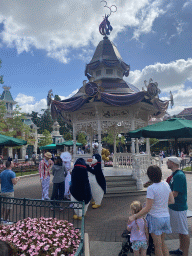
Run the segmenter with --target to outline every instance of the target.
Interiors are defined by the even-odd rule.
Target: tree
[[[51,138],[51,133],[47,130],[45,129],[42,134],[44,136],[40,139],[40,143],[39,141],[38,146],[45,146],[53,143],[52,136]]]
[[[72,140],[72,136],[69,132],[65,134],[64,137],[64,138],[66,141],[71,140]]]
[[[1,84],[5,83],[3,81],[3,76],[1,74],[0,79],[0,84]],[[0,67],[1,69],[1,65],[2,61],[0,59]]]
[[[38,113],[38,112],[31,111],[33,112],[29,115],[32,117],[31,119],[34,124],[38,127],[40,127],[41,123],[41,119]]]
[[[0,103],[0,132],[4,131],[6,128],[5,116],[6,112],[6,107],[4,102],[2,100]]]
[[[102,141],[110,145],[114,145],[114,135],[112,133],[108,133],[107,136],[103,137]]]
[[[54,131],[53,130],[53,119],[52,119],[50,111],[47,109],[42,109],[43,113],[41,114],[40,115],[39,133],[43,133],[44,130],[48,130],[50,132]]]
[[[84,147],[87,143],[86,136],[84,133],[79,133],[78,135],[77,142],[84,144],[83,145]]]
[[[57,120],[60,126],[60,129],[59,130],[61,135],[63,135],[64,139],[67,140],[66,138],[66,136],[71,138],[69,140],[73,139],[72,138],[71,135],[69,136],[71,130],[72,132],[72,125],[67,123],[67,122],[64,121],[61,115],[60,114],[57,118]],[[61,99],[59,95],[55,95],[54,98],[54,100],[59,101],[61,101]]]
[[[18,104],[16,106],[12,113],[12,117],[11,117],[3,118],[5,122],[5,127],[3,130],[3,134],[9,136],[17,138],[26,140],[28,144],[34,144],[35,142],[35,140],[33,136],[34,130],[29,126],[24,123],[25,118],[26,119],[25,115],[26,114],[21,112],[21,109]]]

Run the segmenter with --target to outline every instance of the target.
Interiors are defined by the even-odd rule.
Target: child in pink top
[[[138,255],[145,256],[146,256],[146,252],[148,247],[147,240],[148,242],[148,230],[146,222],[143,218],[141,218],[133,221],[127,225],[127,230],[131,232],[130,239],[131,244],[132,242],[132,248],[134,252],[134,256],[140,256]],[[133,201],[133,202],[130,207],[133,215],[139,212],[142,208],[142,206],[140,202],[138,201]]]

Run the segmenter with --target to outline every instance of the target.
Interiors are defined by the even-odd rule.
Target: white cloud
[[[146,87],[144,85],[144,80],[150,81],[149,80],[151,77],[155,83],[156,81],[160,90],[161,90],[160,99],[165,100],[169,100],[170,96],[169,92],[172,91],[173,96],[174,100],[174,105],[172,109],[170,107],[167,112],[171,115],[177,114],[187,107],[192,107],[192,87],[187,89],[186,88],[185,83],[188,81],[192,82],[192,59],[190,58],[186,60],[182,59],[171,62],[166,64],[162,63],[157,63],[153,65],[146,66],[143,70],[139,70],[131,71],[129,76],[126,80],[140,89],[144,88],[146,91]]]
[[[192,0],[188,0],[190,1],[186,1],[183,6],[183,8],[187,8],[188,6],[192,5]]]
[[[19,93],[15,99],[20,107],[21,107],[21,111],[27,113],[31,113],[32,111],[37,112],[41,112],[42,109],[47,109],[47,100],[45,98],[40,100],[41,101],[35,101],[35,98],[32,96],[28,96],[21,93]],[[76,94],[78,91],[78,89],[77,89],[72,92],[72,93],[67,96],[60,96],[61,100],[64,100],[69,98]]]
[[[19,53],[31,51],[32,47],[46,50],[48,56],[59,60],[66,64],[69,60],[68,55],[71,49],[83,47],[87,47],[90,42],[97,45],[101,37],[98,31],[98,27],[102,20],[102,16],[106,13],[108,14],[108,9],[103,7],[100,1],[78,0],[65,1],[61,0],[49,1],[38,1],[34,0],[28,1],[19,0],[15,1],[9,0],[1,0],[0,17],[0,22],[4,22],[4,29],[0,34],[3,43],[10,47],[15,47]],[[110,15],[110,21],[114,29],[110,38],[112,40],[116,37],[118,33],[124,30],[128,26],[135,29],[134,38],[138,39],[141,34],[151,32],[154,20],[164,13],[162,9],[163,0],[154,0],[150,1],[146,0],[123,0],[119,1],[115,0],[107,3],[109,7],[114,4],[117,6],[117,13]]]
[[[129,76],[126,80],[140,89],[145,86],[144,85],[144,80],[148,81],[151,77],[155,83],[156,81],[159,85],[159,89],[163,92],[167,92],[171,90],[172,91],[180,89],[184,87],[183,84],[187,81],[192,81],[192,59],[190,58],[186,60],[182,59],[171,62],[166,64],[162,63],[157,63],[153,65],[146,66],[143,70],[139,70],[131,71]]]
[[[27,102],[30,103],[34,102],[35,98],[32,96],[28,96],[21,93],[19,93],[15,99],[16,102],[20,105],[26,104]]]
[[[47,107],[47,100],[45,99],[41,99],[40,101],[34,102],[34,104],[25,103],[21,104],[23,103],[19,103],[20,108],[21,106],[21,111],[25,113],[31,113],[32,111],[37,112],[41,112],[42,109],[46,109]],[[28,97],[30,97],[29,95]]]
[[[73,91],[70,95],[66,96],[58,96],[62,99],[60,100],[64,100],[67,99],[71,97],[77,93],[79,89],[77,89]]]

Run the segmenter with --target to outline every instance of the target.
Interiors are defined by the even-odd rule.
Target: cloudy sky
[[[86,78],[84,74],[85,66],[91,59],[97,45],[102,38],[98,31],[99,24],[102,22],[104,14],[108,14],[108,10],[100,0],[48,0],[44,1],[32,0],[0,0],[0,57],[2,64],[0,75],[4,75],[4,85],[11,86],[11,92],[13,97],[26,112],[39,111],[46,107],[46,95],[51,88],[54,94],[60,95],[62,99],[74,94],[82,85]],[[114,0],[108,2],[108,6],[117,5],[117,12],[112,14],[109,19],[113,28],[109,39],[115,43],[124,61],[132,67],[129,77],[125,79],[140,89],[144,86],[144,80],[152,79],[158,83],[161,91],[160,98],[167,99],[171,90],[174,97],[174,107],[167,112],[172,115],[178,113],[187,107],[192,107],[192,5],[192,0]],[[0,87],[0,94],[4,91]]]

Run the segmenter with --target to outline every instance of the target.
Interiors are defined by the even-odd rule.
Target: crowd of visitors
[[[180,163],[180,159],[174,156],[170,156],[167,161],[167,167],[172,171],[172,175],[168,177],[166,181],[162,181],[162,170],[157,166],[153,165],[148,167],[147,173],[148,177],[151,182],[147,189],[146,202],[143,208],[139,201],[134,201],[130,206],[132,214],[129,218],[127,228],[131,235],[132,248],[135,255],[146,255],[149,233],[153,240],[156,256],[181,255],[188,256],[190,240],[188,231],[187,216],[187,183],[185,173],[179,169]],[[53,162],[51,153],[46,152],[43,159],[39,162],[39,172],[42,189],[42,200],[49,200],[50,175],[53,174],[53,188],[51,200],[63,200],[65,197],[74,202],[79,201],[85,201],[85,206],[84,211],[85,215],[92,198],[92,208],[96,209],[101,206],[103,197],[106,192],[106,184],[101,165],[101,156],[96,154],[86,162],[83,158],[77,158],[73,168],[71,164],[71,155],[67,152],[62,153],[61,156],[55,156]],[[16,185],[19,179],[12,170],[13,164],[12,160],[6,162],[6,169],[0,173],[1,191],[2,196],[10,198],[14,197],[14,185]],[[172,233],[179,233],[180,247],[176,250],[169,251],[165,243],[165,235]],[[3,209],[2,216],[4,221],[9,222],[9,218],[11,207],[11,203]],[[82,209],[74,209],[74,219],[82,219]],[[60,211],[64,210],[58,204]]]

